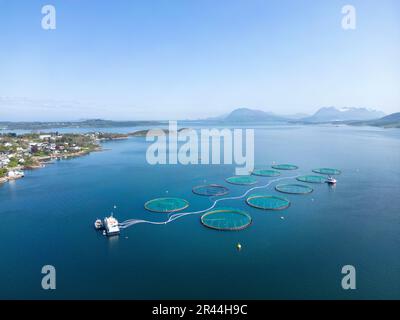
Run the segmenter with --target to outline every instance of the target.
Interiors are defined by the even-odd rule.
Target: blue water
[[[0,186],[0,298],[59,299],[65,298],[182,299],[198,298],[211,299],[247,298],[264,299],[311,298],[326,299],[363,299],[400,298],[400,130],[323,126],[258,126],[255,132],[256,166],[270,165],[273,161],[296,164],[300,168],[295,172],[284,172],[286,176],[309,173],[316,167],[334,167],[342,170],[336,189],[324,185],[312,185],[316,190],[310,195],[284,195],[293,202],[286,211],[267,212],[246,206],[244,200],[228,201],[222,205],[246,210],[253,218],[252,226],[240,232],[224,232],[208,229],[201,225],[199,216],[186,216],[167,225],[140,224],[124,230],[118,238],[106,238],[93,229],[94,220],[109,214],[116,203],[115,215],[120,221],[131,218],[162,220],[164,215],[144,211],[143,205],[146,200],[166,195],[182,197],[190,202],[189,210],[198,210],[210,206],[210,200],[191,193],[192,186],[205,183],[220,183],[229,187],[232,195],[239,195],[251,187],[226,184],[223,179],[234,174],[234,165],[175,165],[151,166],[145,161],[146,142],[141,137],[104,143],[105,151],[74,159],[58,161],[42,169],[26,172],[26,178]],[[41,267],[47,264],[55,265],[57,272],[57,290],[41,290]],[[341,267],[349,264],[355,266],[357,273],[357,289],[344,291],[341,287]],[[276,178],[257,177],[260,185]],[[236,245],[240,241],[243,250],[237,252]],[[272,187],[267,193],[277,194]]]

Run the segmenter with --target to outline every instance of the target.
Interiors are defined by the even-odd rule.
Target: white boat
[[[336,184],[337,180],[334,178],[330,176],[329,175],[326,181],[328,184]]]
[[[104,226],[107,236],[116,235],[120,233],[120,230],[117,219],[114,218],[112,214],[110,217],[108,217],[104,218]]]
[[[94,224],[95,229],[96,229],[98,230],[103,228],[104,227],[103,225],[103,221],[102,223],[101,219],[97,219]]]
[[[8,177],[11,179],[18,179],[24,177],[24,172],[20,170],[12,170],[8,172]]]

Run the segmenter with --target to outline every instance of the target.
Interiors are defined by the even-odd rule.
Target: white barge
[[[120,232],[119,224],[117,219],[115,219],[112,215],[109,217],[104,218],[103,223],[104,228],[107,236],[118,235]]]

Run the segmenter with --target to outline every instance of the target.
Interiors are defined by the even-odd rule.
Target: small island
[[[0,183],[21,178],[24,176],[23,170],[39,168],[43,167],[45,163],[58,159],[82,156],[94,151],[98,151],[102,150],[100,142],[104,141],[122,139],[127,139],[128,135],[117,133],[94,132],[81,134],[52,132],[53,133],[29,133],[20,135],[13,133],[8,133],[0,134]]]
[[[127,134],[129,135],[127,136],[138,137],[151,137],[158,136],[161,132],[165,134],[166,135],[170,134],[174,134],[179,133],[186,130],[192,130],[188,128],[181,128],[176,131],[167,129],[156,129],[152,128],[154,129],[148,129],[135,131]]]

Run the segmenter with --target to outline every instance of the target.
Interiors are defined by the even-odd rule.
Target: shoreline
[[[63,155],[57,155],[41,157],[36,157],[35,160],[37,160],[39,164],[35,165],[25,166],[18,166],[11,169],[15,170],[33,170],[45,168],[46,164],[53,164],[55,160],[59,160],[64,159],[81,157],[89,154],[95,152],[105,151],[106,149],[102,148],[102,146],[99,146],[91,150],[87,150],[70,153]],[[0,177],[0,186],[10,181],[15,181],[23,178],[25,176],[10,177],[6,176],[4,177]],[[123,139],[121,138],[115,138],[118,139]]]
[[[24,170],[33,170],[43,168],[47,164],[52,164],[56,160],[66,159],[84,156],[94,152],[104,151],[103,142],[129,139],[129,135],[121,133],[93,132],[87,133],[66,133],[61,135],[57,132],[50,132],[45,134],[35,133],[26,133],[22,134],[12,133],[4,134],[0,133],[0,166],[1,172],[0,181],[0,185],[12,180],[16,180],[24,177]],[[25,160],[29,154],[28,161]],[[12,165],[9,165],[12,158]]]

